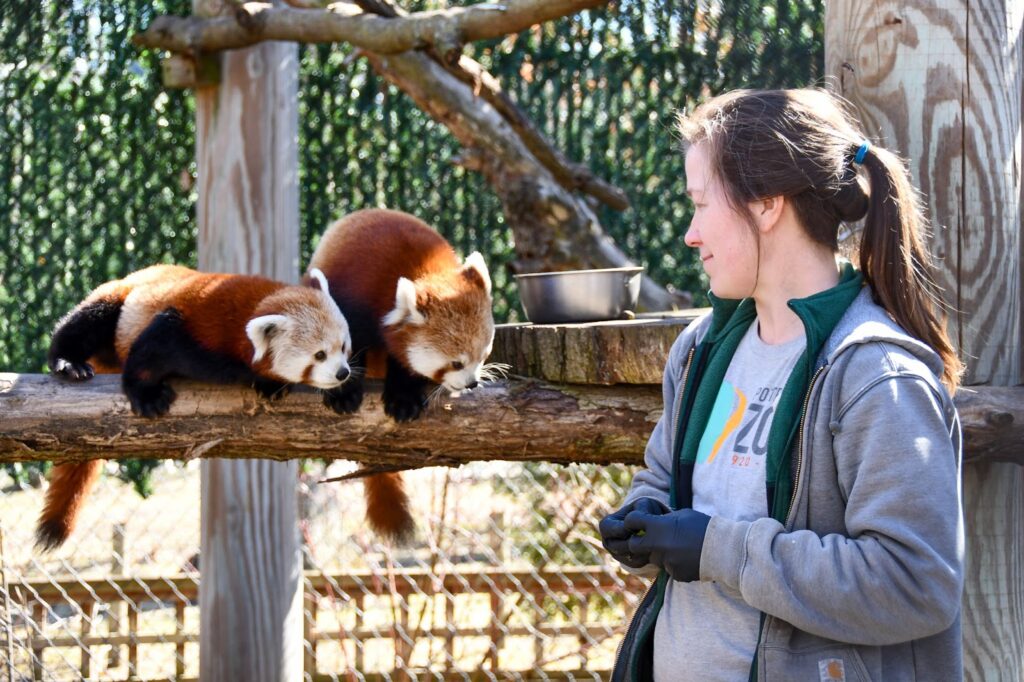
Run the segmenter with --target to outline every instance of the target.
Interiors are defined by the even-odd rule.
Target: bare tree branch
[[[157,17],[147,29],[133,36],[132,41],[137,46],[192,54],[245,47],[266,40],[294,41],[303,43],[344,42],[381,54],[392,54],[433,45],[443,54],[460,49],[465,42],[499,37],[588,8],[606,4],[607,0],[504,0],[500,3],[483,3],[469,7],[420,12],[396,18],[368,14],[354,3],[335,3],[324,9],[307,9],[277,6],[260,2],[246,2],[238,5],[232,14],[208,18],[167,16]],[[380,3],[363,0],[363,5],[374,7]]]

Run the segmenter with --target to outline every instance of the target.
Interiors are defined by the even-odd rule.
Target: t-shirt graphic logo
[[[709,463],[713,461],[729,437],[740,425],[748,403],[746,396],[726,379],[722,384],[717,396],[708,422],[699,445],[696,459],[696,463]]]
[[[843,660],[833,658],[831,659],[823,659],[819,661],[819,678],[820,682],[846,682]]]

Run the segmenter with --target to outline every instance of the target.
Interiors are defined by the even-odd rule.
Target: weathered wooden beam
[[[371,382],[361,411],[354,415],[337,415],[323,406],[318,394],[302,388],[277,401],[267,402],[248,389],[183,382],[174,384],[179,396],[167,416],[151,420],[134,416],[121,390],[119,375],[102,375],[82,384],[69,384],[47,375],[0,374],[0,461],[151,457],[186,459],[197,457],[292,459],[303,457],[353,460],[372,465],[425,466],[458,464],[475,460],[509,460],[600,463],[641,461],[644,445],[662,408],[658,386],[551,386],[535,380],[514,380],[435,403],[420,420],[399,425],[384,414],[378,385]]]
[[[633,320],[547,325],[517,324],[498,325],[490,361],[508,364],[513,374],[532,377],[556,383],[612,385],[617,384],[660,384],[670,348],[682,330],[691,322],[710,309],[702,308],[655,314],[645,314]]]
[[[338,415],[324,408],[317,393],[301,387],[279,401],[267,402],[248,389],[183,382],[174,384],[179,395],[168,416],[154,420],[132,416],[117,375],[105,375],[81,384],[70,384],[46,375],[0,374],[0,461],[154,457],[176,459],[202,457],[291,459],[303,457],[353,460],[368,465],[411,467],[460,464],[478,460],[552,461],[559,463],[642,463],[645,443],[662,409],[659,385],[554,385],[533,379],[512,379],[453,398],[435,401],[424,417],[413,423],[397,424],[383,413],[378,382],[371,382],[362,410],[354,415]],[[966,462],[1024,462],[1024,388],[971,387],[960,391],[956,400],[963,424]]]

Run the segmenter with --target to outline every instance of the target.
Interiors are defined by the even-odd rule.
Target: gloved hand
[[[599,523],[599,530],[603,545],[615,559],[624,565],[633,568],[640,568],[650,563],[649,553],[632,553],[629,548],[629,541],[631,532],[626,530],[623,525],[624,520],[630,513],[637,512],[652,516],[668,513],[670,509],[665,505],[653,498],[643,497],[632,501],[618,510],[604,517]]]
[[[674,580],[687,582],[699,579],[701,553],[707,527],[712,517],[692,509],[683,509],[662,514],[650,514],[636,509],[625,517],[622,526],[624,531],[631,534],[628,541],[628,552],[633,556],[648,556],[650,563],[662,566]]]

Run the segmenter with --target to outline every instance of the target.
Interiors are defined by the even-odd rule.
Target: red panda
[[[302,383],[321,389],[335,389],[349,378],[350,335],[347,321],[327,292],[327,281],[319,271],[312,271],[311,287],[293,286],[256,276],[203,273],[179,266],[157,265],[101,285],[56,325],[47,357],[51,373],[72,381],[88,380],[97,372],[122,372],[122,386],[134,413],[153,418],[167,413],[176,396],[167,378],[182,377],[212,382],[250,384],[264,397],[281,397],[289,384]],[[47,551],[62,544],[72,532],[82,504],[99,476],[101,460],[58,464],[53,469],[37,531],[37,544]]]
[[[357,411],[363,399],[362,369],[372,376],[384,376],[383,402],[385,413],[400,422],[417,418],[426,405],[426,392],[433,383],[453,392],[474,388],[490,374],[484,364],[491,351],[494,334],[490,276],[480,253],[472,253],[462,264],[446,240],[421,220],[398,210],[368,209],[352,213],[328,227],[311,259],[310,267],[321,270],[326,277],[330,292],[350,323],[353,343],[353,380],[324,393],[325,404],[340,413]],[[415,526],[399,473],[369,475],[365,480],[368,522],[376,533],[399,543],[411,536]]]

